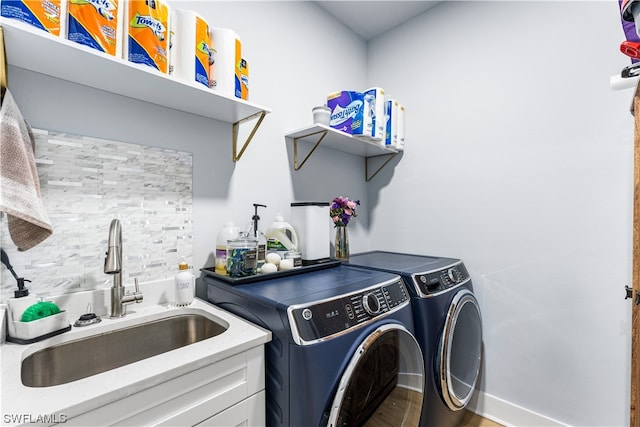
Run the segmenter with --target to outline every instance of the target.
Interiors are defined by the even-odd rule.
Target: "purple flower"
[[[352,200],[347,197],[340,196],[333,199],[330,210],[330,215],[334,224],[334,227],[346,226],[352,218],[357,216],[357,208],[360,204],[360,200]]]

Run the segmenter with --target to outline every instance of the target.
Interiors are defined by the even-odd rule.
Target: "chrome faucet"
[[[138,279],[135,277],[135,292],[132,294],[125,294],[125,290],[122,284],[122,279],[121,275],[122,267],[122,237],[120,221],[117,219],[113,219],[110,225],[109,233],[108,248],[106,255],[103,273],[113,275],[113,285],[111,289],[111,318],[118,318],[123,317],[126,313],[126,309],[125,305],[133,302],[140,303],[143,299],[143,295],[139,288]]]

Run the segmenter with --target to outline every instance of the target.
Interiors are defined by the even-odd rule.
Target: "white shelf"
[[[365,158],[365,177],[368,182],[394,157],[398,154],[398,150],[386,147],[376,143],[364,140],[334,129],[328,126],[319,124],[314,124],[288,133],[284,137],[293,141],[294,151],[294,169],[299,170],[308,159],[318,146],[324,147],[343,152],[360,156]],[[302,161],[298,162],[298,143],[302,143],[310,147],[308,152]],[[372,169],[370,159],[383,157],[383,162],[378,162],[373,173],[369,173],[369,169]]]
[[[324,132],[326,133],[320,144],[320,146],[329,148],[351,154],[354,154],[363,157],[369,157],[388,154],[394,154],[398,152],[397,150],[358,138],[324,125],[318,124],[314,124],[288,133],[284,136],[293,140],[307,142],[313,145]]]
[[[233,124],[271,112],[265,107],[233,97],[218,94],[202,85],[180,81],[149,67],[132,63],[123,59],[106,54],[63,38],[57,37],[18,21],[0,17],[0,24],[4,30],[7,65],[40,73],[112,93]]]

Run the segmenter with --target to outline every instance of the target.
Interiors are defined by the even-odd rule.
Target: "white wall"
[[[404,155],[372,181],[369,190],[371,247],[462,258],[470,271],[483,313],[485,358],[480,391],[558,421],[578,426],[628,426],[630,358],[630,307],[622,289],[631,282],[633,122],[628,110],[632,93],[610,91],[608,78],[630,63],[617,49],[623,38],[616,2],[498,2],[446,2],[369,44],[369,85],[378,85],[407,106],[407,143]]]
[[[196,270],[212,265],[217,232],[228,218],[243,226],[251,220],[254,202],[269,206],[260,212],[264,232],[279,211],[290,219],[290,202],[329,200],[336,196],[343,195],[361,199],[363,204],[358,219],[350,226],[352,251],[368,250],[366,187],[363,158],[330,150],[318,149],[300,171],[293,171],[293,148],[285,142],[285,133],[312,124],[312,107],[325,103],[328,93],[344,88],[359,87],[366,82],[366,43],[311,2],[172,2],[178,7],[196,10],[214,26],[232,28],[240,35],[250,67],[250,100],[272,109],[239,162],[232,162],[231,125],[112,94],[9,66],[9,86],[23,114],[34,127],[154,146],[175,148],[193,153],[193,202],[194,266]],[[335,66],[340,63],[335,54],[337,45],[350,59],[348,66]],[[253,123],[242,124],[241,134],[245,137]],[[106,240],[110,218],[104,218]],[[31,285],[37,291],[38,283]]]

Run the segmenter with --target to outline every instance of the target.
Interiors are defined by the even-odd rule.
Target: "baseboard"
[[[483,417],[508,427],[568,427],[568,425],[559,421],[555,420],[499,398],[477,390],[467,407],[469,410]]]

